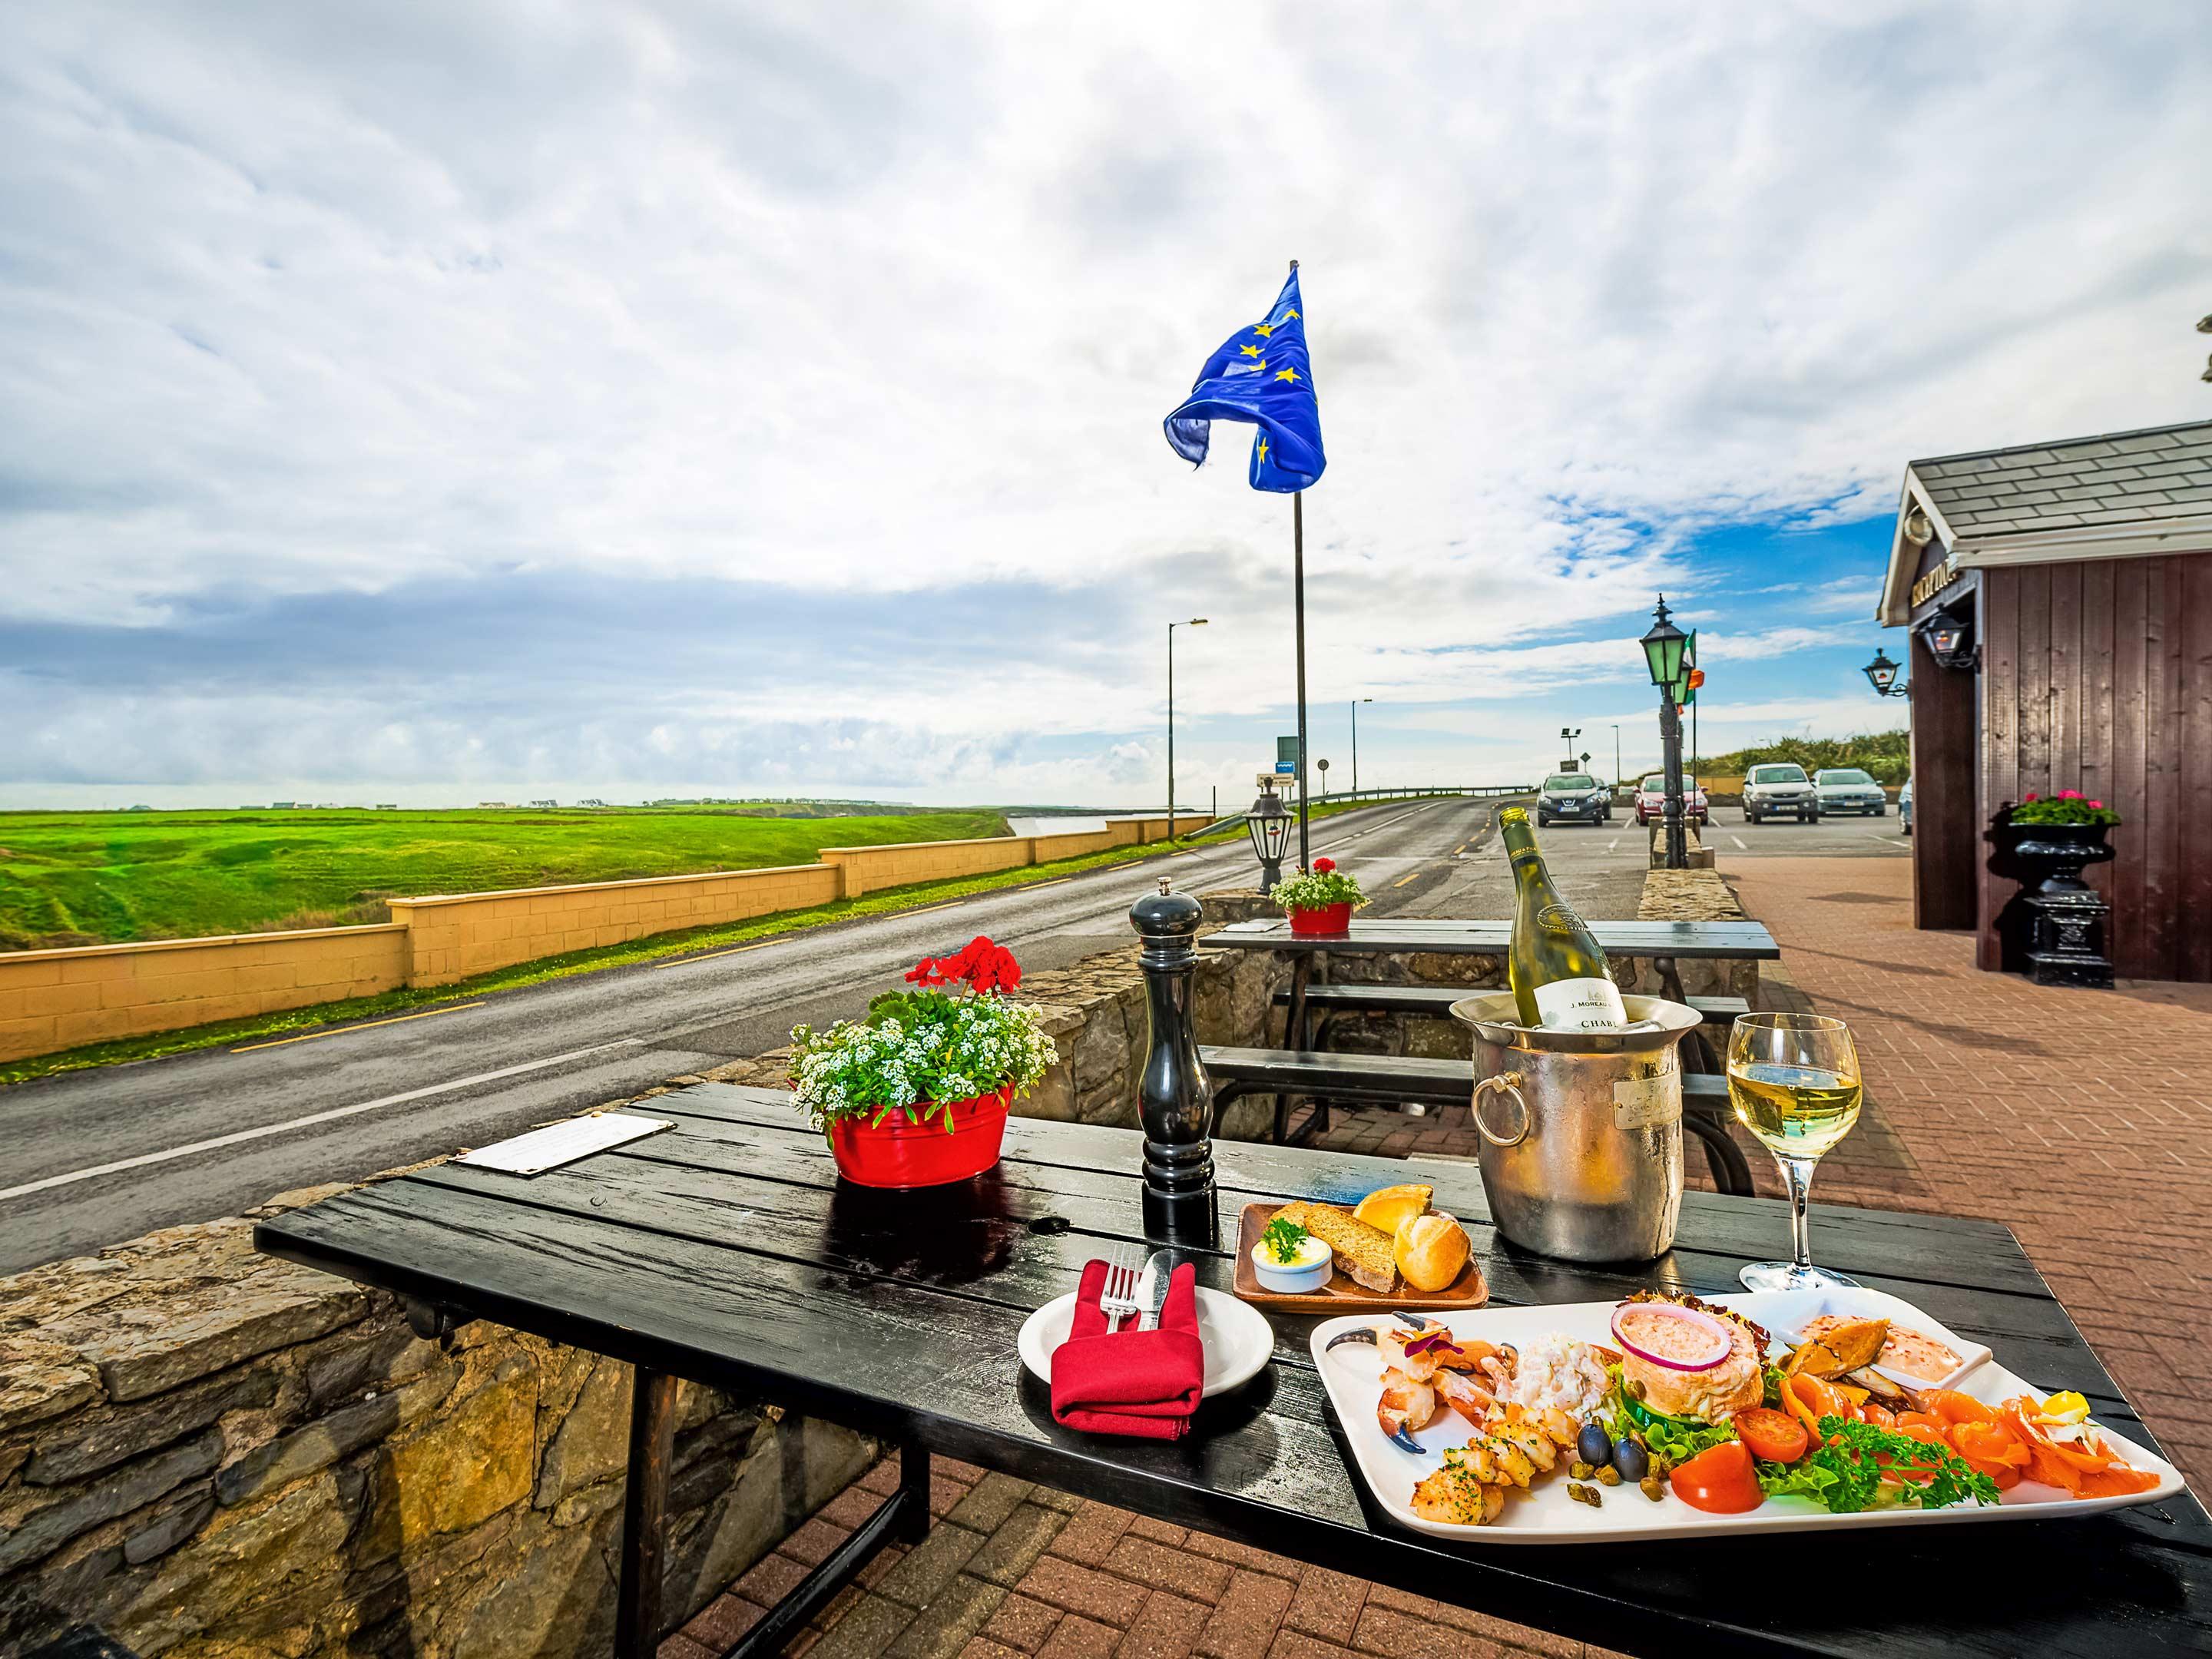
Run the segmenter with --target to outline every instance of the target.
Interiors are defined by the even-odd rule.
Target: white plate
[[[1264,1316],[1234,1296],[1202,1287],[1196,1287],[1197,1315],[1205,1354],[1203,1395],[1208,1397],[1242,1386],[1265,1368],[1272,1354],[1274,1334]],[[1052,1353],[1068,1338],[1076,1298],[1073,1292],[1043,1304],[1025,1321],[1018,1335],[1018,1352],[1027,1369],[1049,1384]],[[1123,1323],[1124,1332],[1133,1328],[1133,1321]]]
[[[2139,1494],[2077,1499],[2056,1488],[2024,1481],[2007,1492],[1999,1506],[1966,1505],[1927,1511],[1908,1508],[1835,1516],[1802,1497],[1770,1498],[1755,1510],[1734,1516],[1705,1514],[1670,1495],[1655,1504],[1632,1486],[1602,1487],[1603,1504],[1595,1510],[1571,1499],[1563,1468],[1510,1498],[1498,1522],[1480,1528],[1433,1522],[1417,1517],[1408,1502],[1414,1483],[1437,1467],[1444,1447],[1466,1443],[1470,1431],[1457,1415],[1444,1410],[1416,1437],[1427,1455],[1417,1456],[1391,1443],[1376,1421],[1382,1358],[1372,1346],[1352,1343],[1328,1352],[1330,1337],[1375,1322],[1372,1315],[1323,1321],[1312,1332],[1311,1351],[1362,1477],[1386,1513],[1409,1529],[1479,1544],[1610,1542],[1875,1526],[1929,1525],[1988,1520],[2073,1516],[2155,1502],[2182,1492],[2185,1484],[2174,1466],[2117,1433],[2106,1432],[2128,1462],[2160,1475],[2160,1485]],[[1609,1320],[1616,1302],[1434,1313],[1458,1336],[1523,1346],[1550,1332],[1610,1346]],[[1741,1312],[1777,1336],[1826,1310],[1815,1304],[1844,1293],[1800,1291],[1719,1295],[1708,1299]],[[2024,1394],[2039,1401],[2044,1395],[1984,1356],[1952,1385],[1987,1404]],[[1855,1291],[1854,1297],[1875,1298],[1905,1323],[1941,1337],[1963,1355],[1969,1350],[1931,1317],[1881,1292]]]

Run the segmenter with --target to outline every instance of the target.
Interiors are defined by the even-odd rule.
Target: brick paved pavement
[[[1725,872],[1750,914],[1766,922],[1785,951],[1771,1003],[1814,1006],[1850,1019],[1859,1041],[1870,1104],[1857,1131],[1824,1165],[1816,1200],[1990,1218],[2009,1224],[2177,1462],[2201,1489],[2212,1483],[2212,1412],[2196,1386],[2212,1367],[2212,987],[2126,983],[2112,994],[2044,988],[1972,969],[1971,939],[1911,928],[1907,860],[1771,858]],[[832,1659],[1481,1659],[1531,1654],[1604,1659],[1602,1651],[939,1459],[930,1539],[909,1552],[893,1547],[787,1650]],[[718,1655],[896,1485],[888,1462],[844,1494],[662,1647],[662,1659]],[[1466,1112],[1457,1109],[1415,1120],[1387,1110],[1340,1114],[1328,1146],[1395,1155],[1472,1157]],[[1752,1147],[1764,1191],[1780,1192],[1767,1159]]]
[[[890,1546],[785,1651],[793,1659],[1620,1659],[1608,1652],[1087,1501],[939,1457],[933,1462],[933,1530],[920,1546]],[[738,1640],[809,1566],[821,1559],[896,1486],[896,1462],[883,1462],[661,1646],[659,1659],[710,1659]]]

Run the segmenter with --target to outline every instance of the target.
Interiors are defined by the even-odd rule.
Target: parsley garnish
[[[1976,1471],[1948,1449],[1872,1425],[1827,1415],[1819,1421],[1820,1445],[1793,1466],[1760,1465],[1760,1485],[1769,1495],[1797,1494],[1813,1497],[1834,1513],[1855,1513],[1871,1508],[1881,1498],[1884,1479],[1898,1484],[1897,1498],[1928,1509],[1948,1507],[1971,1498],[1979,1504],[1997,1504],[2002,1493],[1992,1479]]]
[[[1270,1221],[1261,1236],[1261,1243],[1279,1262],[1290,1263],[1296,1261],[1305,1241],[1310,1236],[1308,1230],[1294,1223],[1279,1218]]]

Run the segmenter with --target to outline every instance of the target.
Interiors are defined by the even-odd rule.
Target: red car
[[[1635,819],[1640,826],[1663,820],[1665,812],[1665,781],[1663,775],[1655,774],[1642,779],[1635,799]],[[1706,797],[1693,778],[1684,778],[1683,811],[1685,821],[1703,826],[1710,824],[1710,811]]]

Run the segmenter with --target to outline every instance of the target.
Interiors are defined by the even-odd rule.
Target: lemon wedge
[[[1363,1199],[1354,1211],[1356,1219],[1394,1236],[1403,1221],[1426,1212],[1433,1194],[1432,1186],[1405,1183],[1378,1189]]]
[[[2038,1413],[2039,1421],[2053,1424],[2075,1424],[2084,1420],[2089,1416],[2089,1407],[2085,1398],[2078,1392],[2063,1391],[2052,1395],[2045,1400]]]

